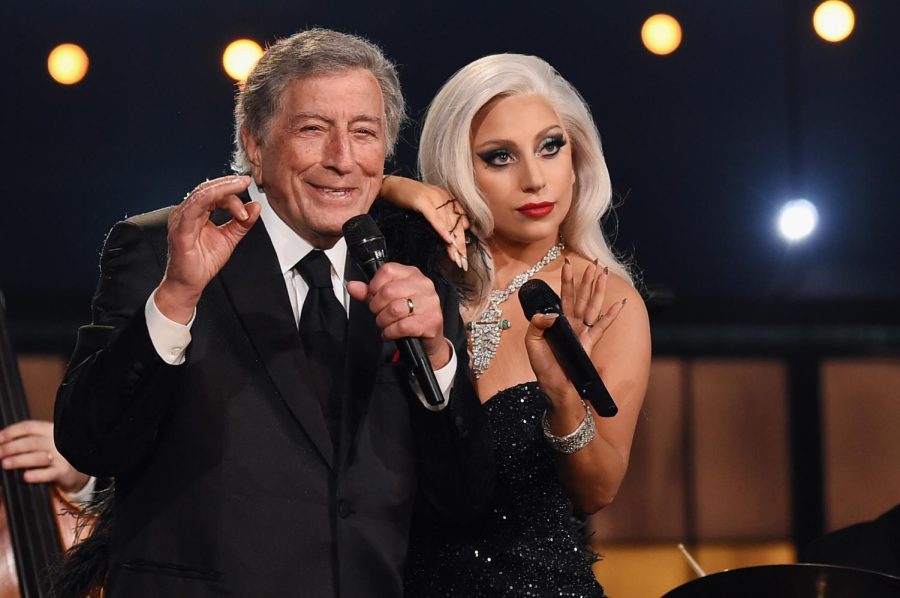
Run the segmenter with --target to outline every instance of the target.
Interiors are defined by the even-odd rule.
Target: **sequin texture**
[[[573,504],[559,482],[555,469],[554,454],[543,438],[541,418],[547,404],[536,383],[530,382],[501,391],[485,403],[497,469],[496,493],[492,509],[480,520],[466,529],[450,529],[419,521],[413,526],[406,582],[406,597],[411,598],[456,597],[460,598],[493,597],[515,598],[524,597],[602,598],[604,594],[590,567],[598,557],[579,546],[572,522]]]

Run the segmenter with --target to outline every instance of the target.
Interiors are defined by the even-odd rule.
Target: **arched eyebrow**
[[[491,139],[483,142],[473,149],[476,152],[496,147],[513,146],[517,144],[512,140],[506,139]],[[558,124],[553,124],[543,129],[536,134],[535,140],[539,141],[543,139],[555,129],[559,129],[561,133],[565,131],[562,126]]]

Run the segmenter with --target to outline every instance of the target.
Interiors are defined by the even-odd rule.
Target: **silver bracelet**
[[[596,433],[595,423],[591,412],[586,402],[582,399],[582,403],[585,409],[585,417],[576,429],[571,433],[565,436],[555,436],[550,430],[550,424],[546,410],[542,418],[542,425],[544,436],[552,448],[557,451],[566,454],[571,454],[576,452],[586,446],[594,437]]]

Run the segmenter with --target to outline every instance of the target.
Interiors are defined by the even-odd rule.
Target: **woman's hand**
[[[607,268],[600,269],[595,262],[586,268],[576,291],[572,264],[566,257],[561,276],[561,296],[563,312],[580,341],[586,353],[590,356],[608,328],[612,325],[625,305],[625,301],[617,301],[606,312],[602,311],[609,273]],[[551,327],[556,319],[554,315],[534,314],[526,334],[526,348],[532,368],[543,391],[554,403],[562,402],[575,393],[575,389],[557,361],[544,337],[544,331]]]
[[[639,294],[628,282],[593,264],[586,268],[576,289],[572,266],[567,261],[562,270],[561,298],[563,311],[618,407],[618,412],[614,418],[601,418],[588,403],[587,408],[594,419],[596,432],[592,440],[572,454],[557,454],[557,463],[560,479],[580,511],[590,514],[606,506],[615,498],[627,469],[634,431],[646,389],[650,360],[649,320]],[[558,437],[567,435],[579,428],[585,418],[585,407],[574,387],[556,360],[542,334],[554,323],[554,318],[535,315],[526,334],[526,349],[541,388],[550,401],[546,415],[549,421],[550,433]],[[625,298],[603,308],[608,288]],[[631,303],[628,310],[623,310],[626,298]]]
[[[589,356],[594,347],[603,337],[604,333],[613,323],[626,303],[626,300],[618,301],[609,308],[606,313],[602,312],[609,275],[607,266],[601,269],[596,261],[586,268],[579,284],[577,292],[575,288],[573,266],[567,257],[562,269],[561,280],[561,297],[563,311]]]
[[[450,260],[463,270],[468,270],[468,262],[465,247],[465,232],[469,227],[469,221],[460,203],[445,190],[439,187],[403,177],[389,175],[383,178],[380,195],[398,207],[415,211],[423,215],[447,245],[447,253]]]
[[[48,482],[54,483],[63,491],[70,494],[81,490],[89,480],[89,476],[75,470],[57,450],[53,438],[53,423],[44,421],[27,420],[15,423],[0,431],[0,461],[4,470],[25,469],[24,476],[25,481],[34,484]]]

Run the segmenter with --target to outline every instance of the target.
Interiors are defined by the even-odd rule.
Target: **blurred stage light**
[[[778,230],[786,240],[793,242],[802,240],[810,235],[816,227],[818,219],[818,213],[814,204],[805,199],[796,199],[786,203],[779,212],[778,221]]]
[[[64,43],[54,48],[48,56],[47,66],[50,76],[59,83],[66,85],[71,85],[80,82],[84,77],[88,69],[89,61],[87,54],[80,46],[70,43]]]
[[[657,14],[648,18],[644,23],[641,30],[641,38],[646,48],[651,52],[658,55],[666,55],[675,51],[680,45],[682,38],[682,31],[679,22],[673,17],[667,14]]]
[[[226,72],[229,76],[237,81],[241,82],[245,81],[251,70],[263,53],[263,50],[257,42],[247,39],[239,39],[229,44],[225,50],[222,57],[223,66]]]
[[[851,7],[846,3],[840,0],[829,0],[820,4],[815,11],[813,17],[813,25],[817,35],[830,42],[840,42],[847,38],[853,30],[855,25],[855,16]]]

